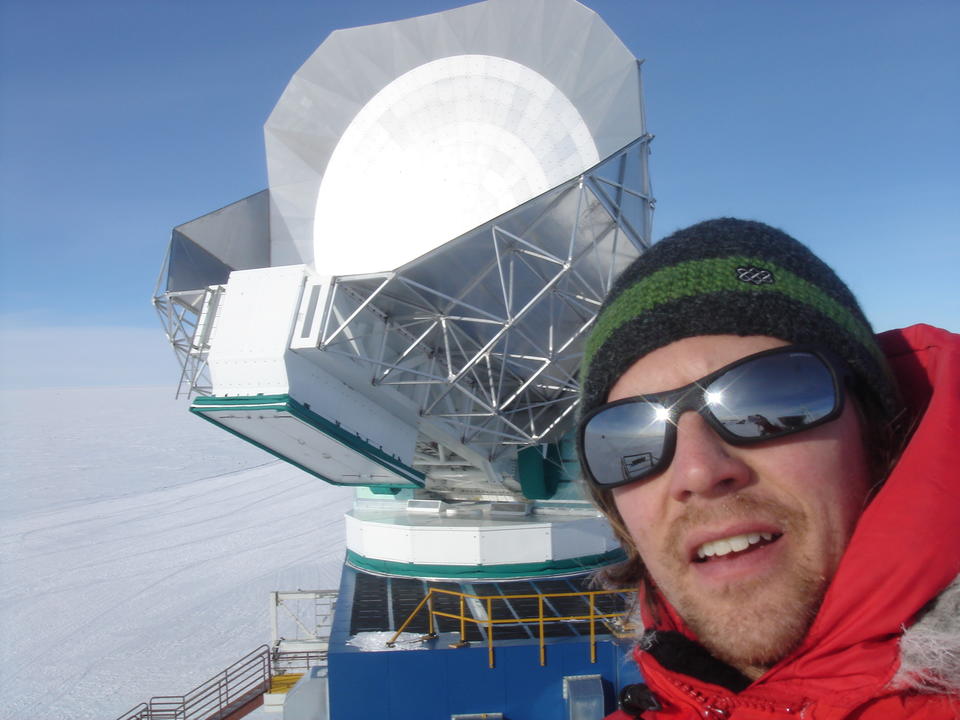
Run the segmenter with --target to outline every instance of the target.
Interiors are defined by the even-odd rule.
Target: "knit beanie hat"
[[[804,245],[779,230],[759,222],[725,218],[698,223],[654,244],[620,275],[602,305],[586,344],[580,372],[581,394],[581,416],[604,403],[614,382],[638,359],[656,349],[683,338],[719,334],[771,336],[795,344],[815,344],[833,352],[847,363],[857,379],[858,389],[872,395],[871,412],[881,412],[880,423],[892,423],[899,408],[895,383],[871,328],[852,293],[836,274]]]

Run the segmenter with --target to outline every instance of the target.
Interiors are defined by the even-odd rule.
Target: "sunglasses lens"
[[[590,419],[583,431],[583,454],[591,474],[599,485],[612,486],[641,479],[656,468],[663,452],[668,413],[659,405],[643,402],[632,402],[607,408]]]
[[[818,356],[808,352],[798,351],[763,356],[733,368],[706,387],[704,396],[712,414],[729,433],[744,439],[758,438],[800,430],[823,419],[837,408],[838,399],[832,372]]]

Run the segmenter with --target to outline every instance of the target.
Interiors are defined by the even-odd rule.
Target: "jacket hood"
[[[913,435],[883,487],[863,513],[814,622],[799,648],[767,673],[759,682],[798,683],[807,688],[840,692],[889,683],[898,667],[898,643],[891,641],[916,619],[921,610],[960,574],[960,487],[956,470],[960,463],[960,348],[957,336],[929,326],[922,325],[879,335],[879,341],[897,377],[911,417],[919,418]]]
[[[960,394],[960,337],[930,326],[919,325],[878,335],[905,397],[915,429],[891,474],[861,517],[813,624],[798,648],[751,685],[746,692],[757,698],[802,698],[830,696],[837,704],[848,704],[873,695],[890,684],[900,665],[899,638],[921,613],[960,573]],[[664,600],[658,597],[660,609],[655,624],[657,630],[678,630],[689,637],[691,633]],[[650,685],[656,684],[656,676],[669,674],[645,653],[637,653]],[[645,613],[645,622],[654,619]]]

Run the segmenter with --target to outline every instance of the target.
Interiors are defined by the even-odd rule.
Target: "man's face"
[[[813,429],[755,445],[736,447],[723,442],[696,412],[685,412],[677,422],[677,446],[671,465],[660,475],[613,489],[615,503],[653,581],[711,653],[755,678],[795,647],[811,624],[868,496],[870,481],[858,414],[849,397],[841,417]],[[640,359],[614,384],[607,401],[678,388],[744,356],[787,344],[771,337],[716,335],[684,339],[658,349]],[[716,553],[704,560],[699,557],[700,549]]]

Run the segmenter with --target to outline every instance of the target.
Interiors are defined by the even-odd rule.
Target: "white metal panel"
[[[615,549],[618,545],[606,520],[601,517],[591,517],[572,520],[554,526],[554,531],[551,536],[551,555],[555,558],[568,558],[602,554]]]
[[[511,522],[478,519],[458,520],[428,517],[420,514],[369,512],[356,509],[346,515],[347,548],[367,558],[406,563],[462,566],[552,562],[604,553],[617,547],[608,526],[602,518],[580,518],[556,517],[549,519],[528,519]]]
[[[550,541],[551,531],[556,529],[547,523],[526,523],[511,527],[486,528],[479,536],[481,562],[485,565],[497,565],[515,563],[545,562],[556,559],[551,556],[551,545]]]
[[[413,482],[336,441],[286,412],[271,410],[261,411],[241,410],[210,412],[212,419],[242,436],[269,449],[280,456],[297,464],[333,482],[348,485],[371,485],[416,486]]]
[[[286,266],[231,272],[211,334],[211,347],[208,358],[214,395],[272,394],[286,392],[288,388],[284,358],[289,346],[291,330],[299,305],[305,274],[303,266]]]
[[[270,266],[269,250],[268,191],[264,190],[175,228],[173,232],[181,234],[234,270],[242,270]],[[167,288],[171,290],[196,289],[198,285]],[[171,275],[176,274],[171,267]]]
[[[331,420],[337,421],[344,429],[357,434],[372,445],[380,447],[388,454],[397,456],[404,464],[411,465],[413,460],[417,431],[416,423],[402,420],[388,409],[374,402],[358,390],[342,382],[294,351],[289,351],[285,358],[286,371],[289,377],[289,394],[299,402],[310,406],[313,411]]]
[[[214,396],[288,394],[328,419],[337,421],[342,427],[409,465],[413,460],[417,430],[415,423],[402,422],[397,416],[294,352],[289,346],[302,309],[301,296],[307,275],[303,266],[286,266],[234,272],[230,276],[211,335],[209,359]],[[293,427],[288,431],[270,427],[253,430],[247,425],[247,435],[282,454],[298,441]],[[310,461],[321,465],[322,453],[331,452],[326,446],[309,451]],[[310,279],[321,286],[318,307],[322,307],[324,287],[322,281]],[[368,469],[356,468],[359,475],[368,474]]]
[[[475,565],[482,561],[479,549],[479,537],[481,530],[475,527],[416,527],[411,533],[411,552],[410,561],[418,564]]]
[[[398,525],[389,525],[377,523],[367,523],[362,525],[363,545],[367,552],[366,557],[372,557],[382,560],[407,563],[412,562],[414,557],[412,535],[415,529],[408,526]]]
[[[345,535],[345,541],[346,547],[361,555],[366,556],[367,554],[364,542],[363,523],[350,513],[344,515]]]

